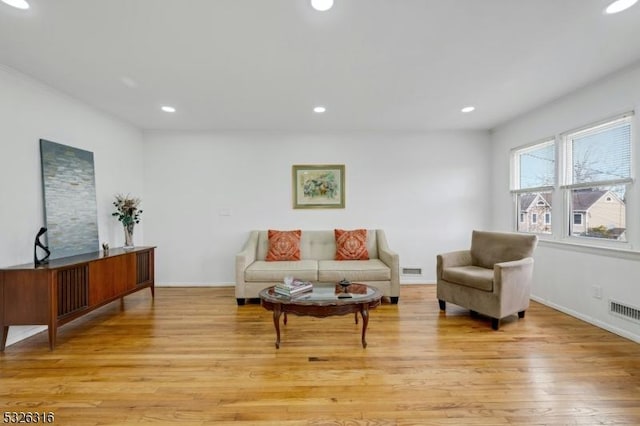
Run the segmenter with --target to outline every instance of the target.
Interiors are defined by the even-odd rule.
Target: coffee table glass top
[[[364,303],[378,299],[382,296],[382,292],[376,288],[362,284],[354,283],[347,287],[345,293],[341,286],[334,283],[328,283],[314,283],[312,291],[292,296],[281,295],[275,292],[273,287],[263,289],[260,293],[260,298],[273,303],[304,305],[343,304]]]

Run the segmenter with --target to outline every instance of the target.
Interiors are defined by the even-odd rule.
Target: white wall
[[[142,176],[143,156],[142,133],[131,126],[118,121],[90,108],[23,75],[0,65],[0,229],[0,267],[33,262],[33,244],[36,233],[44,224],[39,143],[41,138],[93,152],[95,165],[99,236],[101,242],[108,242],[112,246],[121,246],[124,240],[122,226],[111,216],[113,195],[118,191],[143,196],[143,180]],[[33,328],[10,327],[7,345],[34,332]],[[141,226],[136,232],[136,241],[141,243],[143,235]]]
[[[250,132],[209,133],[151,132],[146,134],[145,198],[144,202],[145,242],[156,246],[156,283],[162,285],[231,285],[234,281],[234,255],[241,249],[251,229],[288,229],[381,228],[385,230],[391,248],[400,254],[400,266],[423,267],[423,277],[416,277],[418,282],[435,282],[435,256],[439,252],[468,247],[472,228],[485,229],[489,223],[490,150],[487,132],[451,132],[425,133],[380,132],[309,134]],[[346,164],[346,209],[296,210],[292,208],[292,164]],[[400,277],[404,283],[411,281],[411,277]],[[225,210],[230,210],[231,216],[220,215]]]
[[[0,267],[32,262],[34,233],[44,224],[39,145],[41,138],[91,151],[95,159],[99,238],[114,247],[123,244],[122,226],[111,216],[113,195],[120,192],[141,196],[145,212],[134,236],[137,244],[158,244],[156,274],[158,284],[233,284],[233,256],[242,246],[250,229],[283,228],[323,229],[364,227],[385,229],[392,248],[399,252],[402,266],[421,267],[425,273],[416,282],[434,282],[436,253],[468,245],[470,229],[487,227],[490,157],[488,132],[294,134],[288,133],[148,133],[145,138],[136,128],[112,118],[0,64],[0,116],[4,118],[0,131],[0,194],[3,200],[0,212]],[[346,165],[346,210],[292,210],[291,205],[291,164],[337,163]],[[10,327],[7,345],[43,329],[38,327]],[[230,211],[229,217],[219,214],[226,209]]]
[[[608,313],[608,300],[612,299],[640,308],[640,253],[623,253],[601,250],[586,250],[560,243],[541,241],[536,254],[533,294],[534,298],[558,309],[640,342],[640,326],[630,321],[613,316]],[[493,227],[500,230],[513,230],[513,202],[509,190],[509,159],[510,149],[592,123],[631,110],[636,110],[634,144],[636,175],[640,169],[639,152],[640,140],[640,65],[620,72],[495,129],[492,134],[493,150]],[[628,223],[636,229],[628,235],[634,244],[633,250],[638,251],[640,220],[636,214],[628,219]],[[627,202],[637,210],[640,198],[640,182],[636,182]],[[602,299],[593,298],[593,285],[603,287]]]

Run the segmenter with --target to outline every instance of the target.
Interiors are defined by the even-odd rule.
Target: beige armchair
[[[501,318],[517,313],[519,317],[523,318],[529,303],[534,260],[532,256],[537,243],[537,236],[526,234],[487,232],[473,230],[471,249],[437,255],[437,296],[441,310],[446,311],[446,301],[469,309],[473,317],[478,313],[488,316],[492,319],[492,328],[498,331]]]

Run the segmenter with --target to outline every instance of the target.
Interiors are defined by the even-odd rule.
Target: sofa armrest
[[[460,266],[467,266],[472,265],[472,260],[470,250],[460,250],[446,253],[438,254],[437,256],[438,266],[445,268]]]
[[[446,268],[458,266],[467,266],[472,264],[472,260],[470,250],[461,250],[446,253],[438,254],[437,257],[437,280],[442,279],[443,274],[443,270]]]
[[[399,255],[395,252],[390,249],[384,231],[379,229],[380,230],[376,230],[376,239],[378,247],[378,253],[380,260],[388,266],[391,270],[391,278],[392,284],[396,280],[399,285]]]
[[[251,231],[248,239],[244,245],[242,251],[236,254],[235,259],[235,266],[236,286],[244,284],[244,270],[256,260],[258,240],[258,231]]]
[[[379,259],[390,268],[390,292],[389,296],[391,297],[392,303],[397,303],[400,293],[400,276],[399,255],[389,248],[384,230],[378,229],[376,232],[376,237]]]
[[[494,266],[494,293],[509,293],[520,297],[529,296],[533,272],[534,260],[531,256],[520,260],[497,263]]]

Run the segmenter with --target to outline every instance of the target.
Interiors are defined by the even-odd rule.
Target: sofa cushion
[[[281,261],[277,262],[259,261],[255,261],[245,269],[245,281],[250,282],[282,282],[285,276],[292,276],[302,280],[317,281],[318,277],[317,271],[318,267],[318,262],[314,260],[302,260],[298,261]]]
[[[301,230],[286,231],[268,230],[268,251],[265,260],[268,261],[285,261],[300,260],[300,244]]]
[[[335,229],[336,251],[335,260],[368,260],[369,256],[367,248],[367,229],[358,229],[351,231],[339,229]]]
[[[303,259],[328,260],[333,260],[335,256],[335,239],[333,230],[327,231],[309,230],[311,231],[304,230],[301,239],[301,255]]]
[[[389,281],[391,278],[391,272],[390,268],[378,259],[372,259],[368,260],[362,260],[356,261],[348,260],[344,261],[326,260],[322,260],[318,262],[318,281],[337,282],[345,278],[350,281]]]
[[[489,269],[476,266],[458,266],[446,268],[442,271],[442,278],[446,281],[486,291],[493,291],[493,286],[494,273],[493,269]]]

